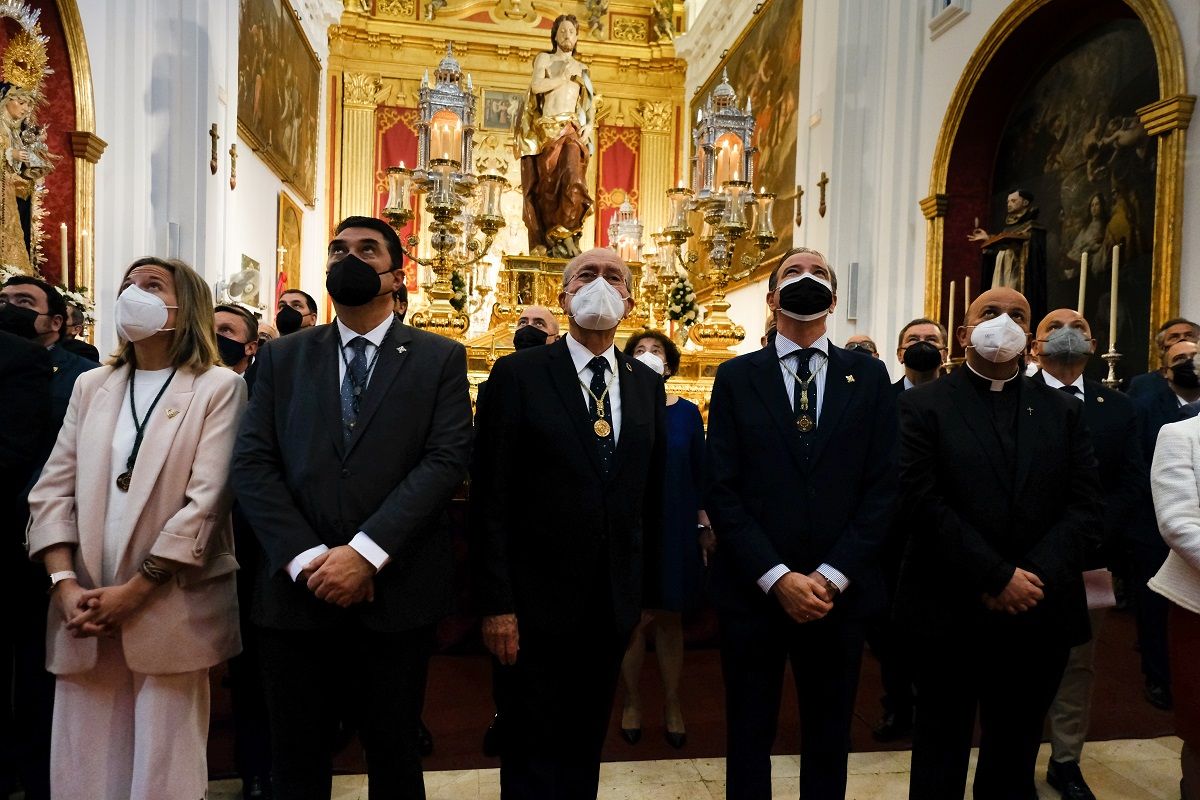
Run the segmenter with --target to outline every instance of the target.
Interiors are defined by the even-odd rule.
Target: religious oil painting
[[[772,221],[780,240],[765,254],[768,259],[780,255],[792,246],[793,204],[795,185],[798,99],[799,93],[801,30],[803,4],[797,0],[769,0],[757,14],[745,33],[730,49],[728,53],[692,100],[692,108],[701,108],[721,80],[722,70],[727,70],[729,82],[737,94],[738,105],[745,108],[748,99],[755,119],[755,146],[759,149],[755,164],[754,192],[763,188],[780,196],[774,207]],[[748,252],[745,245],[739,245],[738,253]],[[691,122],[696,121],[693,110]]]
[[[282,180],[294,187],[310,206],[315,200],[316,160],[320,90],[320,66],[287,0],[240,0],[240,26],[238,72],[238,130]]]
[[[998,152],[991,197],[992,231],[1003,227],[1007,196],[1018,189],[1032,194],[1037,216],[1034,223],[1045,229],[1045,294],[1048,309],[1078,306],[1082,262],[1086,253],[1087,273],[1083,310],[1102,353],[1108,349],[1112,249],[1120,244],[1116,348],[1124,355],[1121,372],[1132,375],[1147,369],[1155,200],[1156,144],[1140,123],[1137,110],[1159,98],[1153,46],[1143,26],[1135,20],[1121,20],[1099,27],[1069,46],[1030,86],[1010,113]],[[1093,359],[1093,369],[1104,369],[1099,359]]]
[[[483,120],[482,127],[489,130],[510,131],[513,127],[519,107],[524,97],[523,93],[516,92],[489,90],[484,89],[483,94]]]
[[[287,192],[280,192],[278,202],[277,250],[278,272],[286,277],[286,286],[293,287],[300,285],[300,270],[302,247],[302,212],[300,207],[288,196]]]

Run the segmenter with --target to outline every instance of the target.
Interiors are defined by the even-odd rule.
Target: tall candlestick
[[[1115,350],[1115,345],[1117,330],[1118,290],[1119,262],[1119,245],[1115,245],[1112,250],[1111,265],[1109,340],[1110,350]]]
[[[64,222],[60,224],[61,248],[61,271],[60,280],[63,285],[69,285],[70,280],[69,269],[68,246],[68,225]]]
[[[956,285],[955,281],[950,281],[949,287],[947,330],[950,336],[954,337],[954,321],[955,295]],[[951,339],[950,345],[947,350],[947,356],[948,360],[952,354],[954,338]]]
[[[1077,308],[1077,312],[1081,315],[1085,315],[1086,288],[1088,273],[1088,251],[1082,251],[1080,261],[1080,277]]]

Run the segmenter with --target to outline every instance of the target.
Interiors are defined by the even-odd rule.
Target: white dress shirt
[[[591,396],[589,389],[593,375],[590,363],[596,356],[568,333],[565,337],[566,343],[575,368],[585,406],[590,411]],[[610,423],[613,429],[614,443],[619,441],[622,417],[619,369],[615,354],[615,345],[611,345],[602,355],[608,362],[610,374],[604,377],[605,382],[612,376],[612,381],[608,394],[610,410]]]
[[[390,560],[390,556],[364,532],[360,531],[349,541],[349,546],[355,550],[378,570],[382,569]],[[375,354],[393,323],[394,316],[389,315],[378,327],[360,336],[368,341],[364,354],[368,367],[364,390],[368,386],[374,370],[373,361]],[[338,363],[339,387],[345,379],[348,360],[352,361],[356,355],[349,342],[360,335],[346,326],[341,320],[337,318],[336,323],[338,329],[343,356],[339,354]],[[286,571],[294,582],[313,559],[330,550],[328,546],[321,544],[300,553],[287,564]]]
[[[1049,372],[1043,369],[1042,374],[1044,380],[1047,386],[1060,390],[1066,385]],[[1085,397],[1085,389],[1083,377],[1081,374],[1071,385],[1077,388],[1077,393],[1073,395],[1082,401]]]
[[[796,381],[792,373],[799,373],[798,363],[799,359],[798,352],[804,348],[777,332],[775,345],[780,364],[780,368],[790,405],[793,409],[795,405],[794,394]],[[827,335],[823,335],[810,346],[820,352],[810,355],[809,369],[816,391],[816,409],[817,423],[819,428],[823,404],[826,374],[827,370],[821,368],[828,362],[829,342]],[[757,584],[764,593],[768,593],[779,579],[792,570],[786,564],[779,564],[767,571],[757,580]],[[840,592],[844,592],[850,583],[849,579],[832,565],[823,563],[815,570],[836,586]]]

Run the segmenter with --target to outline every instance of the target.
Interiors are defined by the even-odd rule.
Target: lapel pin
[[[60,367],[57,365],[53,365],[52,369],[52,373],[56,373],[59,371]]]
[[[855,377],[852,375],[847,375],[845,376],[846,382],[847,384],[851,384],[855,383]]]
[[[627,371],[633,372],[632,367],[630,363],[625,364]]]
[[[1098,403],[1103,403],[1105,399],[1101,396],[1097,396],[1096,399]]]
[[[396,350],[398,354],[402,354],[406,353],[407,349],[406,346],[401,345],[396,348]]]
[[[1027,411],[1029,416],[1032,416],[1034,409],[1031,407],[1027,407]]]
[[[166,415],[168,419],[172,419],[180,413],[179,410],[172,408],[166,410]]]

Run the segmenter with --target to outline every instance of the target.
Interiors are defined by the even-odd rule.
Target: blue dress
[[[662,576],[662,609],[672,611],[686,611],[698,607],[702,596],[703,568],[698,542],[697,513],[702,506],[701,489],[703,484],[704,434],[702,417],[697,405],[681,397],[666,409],[667,447],[664,489],[664,510]]]

